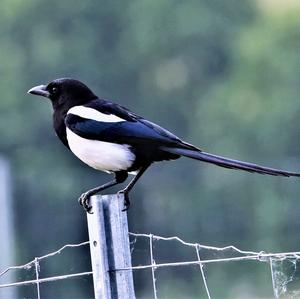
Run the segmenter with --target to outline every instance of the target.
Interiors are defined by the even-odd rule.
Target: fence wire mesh
[[[32,260],[22,265],[15,266],[11,266],[3,270],[0,274],[0,280],[9,272],[15,270],[23,270],[28,271],[34,268],[35,272],[35,279],[31,280],[27,280],[8,283],[0,284],[0,288],[16,287],[24,285],[36,284],[37,296],[38,299],[42,298],[40,292],[40,283],[51,282],[61,280],[88,275],[92,275],[92,271],[84,272],[53,276],[44,278],[40,278],[39,275],[41,268],[40,263],[41,261],[60,254],[67,249],[71,248],[75,248],[88,245],[90,241],[88,241],[77,244],[67,244],[55,251],[42,256],[36,257]]]
[[[206,270],[209,264],[234,262],[243,261],[253,261],[265,263],[270,270],[270,274],[272,281],[272,286],[274,294],[274,298],[300,298],[300,252],[290,252],[272,253],[249,251],[242,250],[234,246],[217,247],[187,242],[176,236],[170,237],[166,237],[150,234],[129,233],[132,254],[134,252],[137,241],[140,239],[146,240],[148,244],[148,254],[149,262],[141,265],[136,265],[133,257],[133,267],[114,269],[109,269],[112,271],[126,271],[131,270],[135,271],[150,269],[151,273],[153,299],[159,299],[159,289],[157,285],[157,271],[163,268],[197,266],[199,269],[201,282],[205,290],[206,298],[213,299],[213,291],[210,287],[210,283],[206,275]],[[67,244],[55,251],[35,258],[27,263],[20,265],[7,267],[0,272],[0,288],[17,287],[24,285],[35,285],[36,289],[36,298],[40,299],[44,297],[40,290],[40,284],[77,277],[88,276],[92,275],[93,271],[71,273],[42,278],[40,278],[41,267],[40,263],[41,261],[60,254],[65,250],[89,245],[89,241],[76,244]],[[182,246],[190,248],[194,251],[193,257],[189,260],[179,261],[171,261],[157,262],[156,258],[159,254],[155,249],[157,242],[175,242]],[[14,281],[7,283],[1,283],[1,280],[10,272],[16,270],[22,270],[26,271],[34,269],[35,275],[35,279],[19,281]]]

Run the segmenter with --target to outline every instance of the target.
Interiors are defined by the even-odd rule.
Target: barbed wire
[[[89,241],[87,241],[77,244],[67,244],[55,251],[39,257],[35,257],[34,259],[27,263],[22,265],[14,266],[7,267],[6,269],[1,272],[0,273],[0,278],[9,271],[12,270],[23,269],[27,270],[29,269],[36,264],[36,262],[59,254],[63,251],[68,248],[74,248],[83,246],[89,244]]]
[[[63,275],[55,276],[44,278],[39,278],[40,266],[40,261],[60,254],[65,250],[71,248],[75,248],[87,245],[91,242],[86,241],[78,244],[67,244],[55,251],[42,256],[36,257],[32,260],[24,264],[16,266],[12,266],[8,267],[1,272],[0,273],[0,279],[6,274],[10,271],[15,270],[29,270],[33,267],[35,267],[35,273],[36,279],[10,283],[0,284],[0,288],[15,287],[25,285],[36,284],[37,288],[37,298],[40,299],[40,291],[39,284],[42,283],[56,281],[71,278],[83,276],[88,275],[92,275],[92,271],[87,272],[75,273]]]
[[[198,243],[187,242],[177,236],[168,237],[164,237],[152,234],[129,233],[129,236],[134,239],[131,243],[132,248],[138,238],[143,238],[148,240],[149,246],[150,263],[143,265],[134,265],[131,267],[114,269],[110,269],[110,271],[135,271],[145,269],[151,269],[153,293],[154,299],[158,299],[158,295],[156,281],[156,270],[160,268],[198,265],[206,294],[208,299],[212,299],[203,267],[205,264],[225,262],[242,261],[256,260],[257,261],[270,263],[272,281],[275,297],[278,298],[279,291],[274,273],[274,262],[279,261],[283,261],[287,259],[294,260],[300,259],[300,252],[291,252],[269,253],[262,251],[258,252],[252,251],[242,250],[232,245],[223,247],[217,247],[205,245]],[[60,254],[65,250],[71,248],[75,248],[88,245],[91,242],[88,241],[77,244],[67,244],[55,251],[42,256],[36,257],[32,260],[24,264],[15,266],[11,266],[0,272],[0,279],[11,270],[28,270],[34,267],[35,273],[35,279],[8,283],[0,284],[0,288],[15,287],[24,285],[35,284],[37,289],[37,298],[41,299],[40,288],[40,283],[50,282],[83,276],[92,275],[92,271],[81,272],[42,278],[39,277],[40,270],[40,261]],[[168,262],[160,263],[156,263],[153,243],[157,241],[175,241],[182,245],[193,248],[195,251],[197,258],[189,261]],[[237,254],[239,256],[221,257],[205,259],[201,258],[201,251],[202,249],[218,252],[229,252]]]
[[[218,247],[203,245],[199,243],[193,243],[187,242],[177,236],[169,237],[164,237],[151,234],[147,234],[129,233],[130,236],[135,238],[135,241],[130,244],[136,244],[136,238],[145,238],[149,240],[149,244],[150,264],[146,265],[140,265],[114,270],[117,271],[151,269],[152,275],[152,280],[154,299],[158,299],[157,294],[156,280],[155,271],[159,268],[184,266],[199,265],[200,271],[206,294],[208,299],[212,299],[207,280],[203,268],[205,264],[221,262],[246,261],[253,260],[269,263],[271,272],[273,290],[275,298],[279,298],[281,294],[287,292],[286,284],[294,278],[290,277],[283,283],[284,286],[278,285],[275,276],[273,266],[276,261],[281,261],[289,259],[294,261],[300,259],[300,252],[265,253],[263,250],[259,252],[242,250],[232,245],[222,247]],[[197,260],[178,262],[156,263],[154,257],[153,241],[175,241],[185,246],[194,248],[196,250]],[[220,252],[230,251],[239,254],[239,256],[222,258],[208,259],[200,259],[200,249],[210,250]],[[291,295],[299,295],[299,291],[293,291]],[[295,269],[296,271],[296,263],[294,263]]]

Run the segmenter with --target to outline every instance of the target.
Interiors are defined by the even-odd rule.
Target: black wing
[[[65,123],[68,129],[83,138],[121,144],[138,145],[144,144],[161,146],[163,145],[167,146],[176,145],[179,143],[177,139],[171,138],[166,134],[161,134],[152,128],[139,121],[127,121],[113,122],[111,123],[82,118],[78,115],[68,114],[65,119]]]
[[[161,127],[151,122],[132,112],[126,108],[114,103],[99,99],[91,102],[85,106],[96,110],[102,113],[114,115],[123,119],[125,121],[115,122],[104,122],[83,118],[77,115],[68,114],[65,119],[65,123],[68,128],[78,135],[84,138],[109,142],[132,145],[139,144],[150,144],[160,146],[166,145],[171,146],[182,147],[192,149],[196,148],[184,142],[175,135]]]

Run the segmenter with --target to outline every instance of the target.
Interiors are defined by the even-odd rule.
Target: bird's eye
[[[51,93],[54,94],[56,94],[58,92],[58,88],[56,87],[52,87],[51,89]]]

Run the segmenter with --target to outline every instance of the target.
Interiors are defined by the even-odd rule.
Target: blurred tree
[[[300,42],[299,9],[281,14],[272,14],[264,15],[253,24],[244,30],[234,45],[234,58],[229,76],[217,85],[199,101],[197,111],[199,127],[199,132],[192,132],[194,141],[201,137],[201,141],[208,145],[211,151],[233,157],[286,169],[299,171],[299,130],[297,123],[300,107],[298,98],[300,93],[299,80]],[[280,178],[271,178],[231,173],[227,174],[212,169],[203,174],[201,186],[205,185],[205,190],[201,189],[201,195],[205,194],[210,201],[197,210],[203,220],[204,230],[216,232],[215,236],[219,243],[224,233],[220,228],[220,222],[226,229],[226,240],[243,248],[262,249],[270,251],[282,251],[297,250],[299,242],[298,236],[299,220],[296,212],[299,207],[299,183],[295,180]],[[208,210],[211,217],[204,217]]]
[[[98,95],[113,99],[152,120],[170,129],[187,140],[216,153],[281,167],[299,169],[294,163],[299,154],[297,137],[298,129],[295,124],[299,108],[296,98],[299,93],[299,12],[295,11],[290,15],[263,15],[256,12],[251,1],[173,1],[143,0],[126,2],[122,1],[70,1],[4,0],[0,14],[1,108],[0,127],[0,151],[11,158],[15,180],[15,207],[18,231],[18,254],[21,262],[54,249],[63,244],[87,239],[85,216],[77,204],[76,197],[83,191],[108,179],[107,175],[99,174],[85,166],[60,145],[52,130],[49,103],[24,95],[30,87],[64,76],[79,78],[93,88]],[[233,243],[253,249],[270,249],[291,248],[299,241],[292,235],[299,222],[295,208],[298,191],[296,183],[282,179],[254,176],[217,169],[183,159],[164,166],[153,167],[143,179],[132,195],[132,207],[129,213],[132,230],[167,235],[179,234],[187,239],[218,245]],[[84,298],[93,295],[89,284],[85,289],[79,283],[72,285],[73,292]],[[89,263],[88,250],[76,257],[79,269]],[[62,297],[67,288],[47,290],[49,298]],[[137,278],[137,285],[142,288],[142,276]],[[179,279],[188,273],[183,271],[176,274]],[[289,198],[284,204],[279,200],[283,197]],[[181,252],[175,250],[172,254],[179,257]],[[285,241],[287,230],[290,241]]]

